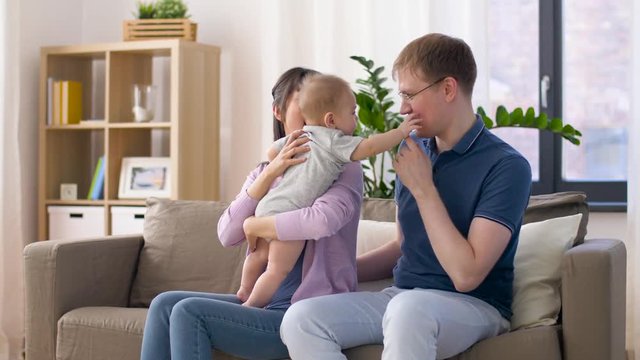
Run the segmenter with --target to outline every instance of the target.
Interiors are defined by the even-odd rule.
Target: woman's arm
[[[246,239],[243,227],[245,219],[254,215],[259,200],[263,198],[269,190],[273,182],[277,177],[281,176],[288,167],[303,162],[307,158],[296,157],[296,155],[309,151],[309,146],[302,146],[310,140],[306,137],[298,139],[303,132],[298,130],[290,136],[286,144],[273,161],[266,165],[261,165],[250,173],[245,182],[240,192],[234,200],[221,216],[218,223],[218,236],[223,246],[234,246],[239,244]]]
[[[317,240],[334,234],[340,230],[343,226],[359,214],[362,199],[363,179],[362,167],[358,161],[346,164],[340,176],[324,194],[316,199],[312,205],[308,207],[278,214],[274,216],[262,217],[248,217],[244,224],[244,230],[248,236],[260,237],[281,240],[291,240],[312,239]]]
[[[354,216],[359,217],[362,200],[363,182],[363,175],[362,168],[359,162],[354,162],[346,164],[338,179],[334,182],[327,192],[315,200],[311,207],[301,209],[275,215],[275,228],[278,240],[320,239],[335,234],[346,224],[352,220]]]
[[[255,182],[258,177],[264,173],[263,169],[266,165],[260,165],[249,174],[240,192],[223,213],[219,219],[217,231],[219,239],[223,246],[234,246],[239,244],[246,239],[242,226],[245,219],[251,216],[253,216],[259,200],[249,195],[248,190]],[[266,177],[262,176],[262,181],[266,181]]]

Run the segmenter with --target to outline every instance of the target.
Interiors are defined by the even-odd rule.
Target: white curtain
[[[20,2],[16,0],[1,0],[0,5],[0,174],[0,360],[21,360],[24,346],[23,281],[22,250],[26,241],[26,235],[36,222],[27,221],[23,215],[26,199],[35,200],[35,194],[33,189],[27,191],[24,184],[35,184],[35,180],[24,180],[24,167],[33,165],[37,159],[24,159],[20,141],[23,135],[19,112],[20,96],[20,81],[18,81],[21,68],[19,58],[20,54],[18,32],[19,24],[15,15],[19,13]]]
[[[385,75],[390,78],[386,86],[394,90],[398,87],[391,79],[391,66],[401,49],[412,40],[427,33],[439,32],[464,39],[473,49],[479,69],[487,67],[486,34],[486,0],[460,0],[438,1],[410,0],[351,0],[347,1],[333,0],[273,0],[260,2],[261,57],[260,62],[264,95],[269,93],[269,89],[282,72],[293,66],[303,66],[340,76],[355,84],[355,79],[364,77],[365,73],[355,61],[348,58],[352,55],[359,55],[372,59],[379,66],[385,66]],[[260,123],[264,150],[271,142],[271,126],[268,112]],[[479,70],[484,77],[478,79],[474,97],[477,102],[487,96],[486,70]],[[271,108],[271,99],[265,96],[262,109]]]
[[[633,1],[632,36],[633,71],[632,82],[633,95],[631,124],[628,132],[629,136],[628,189],[628,208],[627,212],[628,226],[627,244],[628,256],[628,269],[627,324],[627,346],[629,350],[629,359],[640,360],[640,309],[637,305],[640,301],[640,249],[640,190],[638,186],[640,182],[640,54],[640,3]]]

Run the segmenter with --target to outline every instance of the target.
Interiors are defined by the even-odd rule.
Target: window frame
[[[546,131],[541,131],[539,138],[539,160],[540,172],[539,181],[533,183],[532,194],[540,194],[565,191],[585,191],[591,210],[602,211],[626,211],[627,203],[627,181],[567,181],[562,178],[562,136]],[[550,88],[547,94],[547,107],[543,107],[540,100],[540,110],[551,117],[562,117],[563,99],[562,95],[563,77],[563,1],[551,0],[539,0],[539,80],[546,74],[551,80]],[[538,94],[541,98],[540,88]]]

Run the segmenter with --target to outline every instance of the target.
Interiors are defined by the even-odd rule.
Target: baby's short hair
[[[336,112],[340,106],[346,106],[345,98],[350,94],[352,95],[352,90],[348,82],[339,77],[332,75],[319,74],[311,76],[305,79],[301,87],[298,100],[300,110],[308,125],[321,125],[324,115],[329,112]]]

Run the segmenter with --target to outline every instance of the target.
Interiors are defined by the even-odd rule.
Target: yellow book
[[[75,81],[62,81],[62,124],[68,125],[69,124],[79,124],[82,116],[82,83]]]

